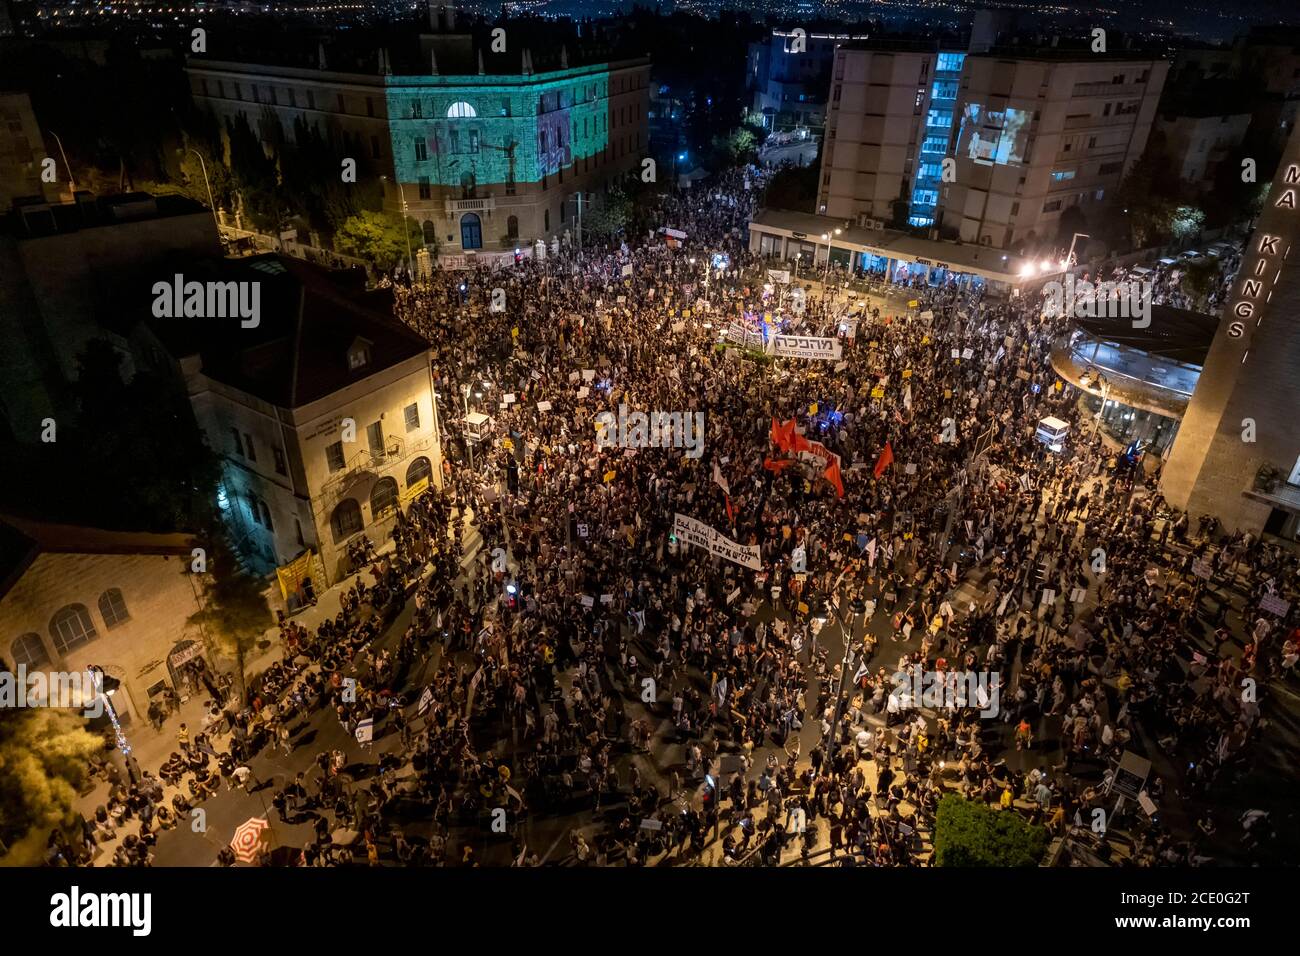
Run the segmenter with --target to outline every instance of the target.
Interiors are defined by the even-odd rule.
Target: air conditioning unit
[[[862,228],[874,231],[883,231],[885,228],[885,221],[869,217],[864,214],[860,214],[858,218],[858,225]]]

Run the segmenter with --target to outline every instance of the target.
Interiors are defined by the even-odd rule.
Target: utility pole
[[[857,619],[865,613],[865,604],[859,595],[855,594],[851,601],[851,615],[847,631],[838,599],[832,606],[843,637],[845,649],[835,693],[836,703],[831,725],[827,753],[827,766],[832,763],[837,749],[838,741],[838,727],[842,711],[844,688],[848,669],[854,665],[855,659],[853,644]]]

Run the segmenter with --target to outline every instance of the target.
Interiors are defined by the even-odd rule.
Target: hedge
[[[937,812],[934,843],[934,865],[945,867],[1026,867],[1039,865],[1047,843],[1047,831],[1041,826],[1031,825],[1016,811],[993,809],[981,802],[970,801],[954,794],[947,794],[940,799]]]

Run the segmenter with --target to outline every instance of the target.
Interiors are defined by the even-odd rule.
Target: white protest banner
[[[583,369],[581,372],[582,381],[589,383],[593,381],[596,373],[595,369]]]
[[[842,345],[839,339],[834,338],[776,335],[771,339],[771,350],[774,355],[781,357],[821,360],[840,360],[842,356]]]
[[[552,406],[551,401],[542,401],[537,403],[537,408],[539,412],[546,412],[551,410]]]
[[[627,263],[622,266],[621,273],[622,276],[631,276],[633,272],[633,267],[631,263]]]
[[[612,604],[614,595],[610,594],[602,594],[600,598],[601,603],[607,605]]]
[[[590,393],[590,388],[584,385],[578,390],[577,397],[580,399],[586,398]]]
[[[1192,573],[1197,577],[1206,580],[1212,579],[1213,571],[1211,564],[1203,560],[1197,559],[1192,562]]]
[[[973,349],[969,348],[962,349],[961,356],[962,358],[968,360],[973,357]]]
[[[506,393],[502,399],[502,405],[508,405],[516,402],[516,395],[513,393]]]
[[[790,281],[790,270],[767,269],[767,278],[769,282],[788,284]]]
[[[741,545],[702,522],[680,513],[675,513],[673,533],[677,538],[685,543],[706,549],[711,553],[743,566],[756,570],[761,568],[760,548],[756,545]]]
[[[744,322],[734,321],[729,324],[725,334],[726,340],[746,348],[763,349],[763,333],[748,327]]]
[[[587,608],[594,608],[595,601],[593,597],[586,595],[581,595],[581,605]]]
[[[1290,603],[1275,594],[1265,594],[1260,600],[1260,606],[1262,610],[1268,611],[1280,617],[1285,617],[1290,608]]]
[[[926,310],[919,313],[919,318],[925,320],[929,320],[933,318],[934,313],[930,310]]]
[[[580,373],[576,371],[569,373],[568,379],[569,383],[577,383],[580,379]]]

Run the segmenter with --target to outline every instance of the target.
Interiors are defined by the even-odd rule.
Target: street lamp
[[[405,199],[403,186],[398,178],[393,180],[398,188],[402,215],[402,228],[406,243],[407,255],[408,275],[414,276],[413,258],[411,248],[409,226],[407,220],[408,205]],[[388,181],[389,177],[381,175],[380,180]]]
[[[842,712],[844,688],[847,672],[854,663],[853,644],[857,619],[865,613],[865,602],[855,593],[850,603],[851,615],[847,632],[839,600],[834,601],[832,607],[844,641],[844,654],[841,664],[840,674],[835,691],[836,702],[831,725],[827,755],[827,767],[832,765],[838,744],[838,726]]]
[[[209,197],[209,202],[218,234],[219,240],[221,235],[220,224],[217,214],[217,208],[213,196],[206,168],[206,164],[202,155],[197,149],[189,148],[188,152],[192,153],[199,159],[207,193]]]
[[[107,674],[100,665],[90,665],[87,669],[94,681],[96,695],[103,699],[105,711],[113,725],[117,746],[125,764],[128,775],[133,783],[137,782],[131,758],[132,749],[126,738],[116,711],[112,705],[110,698],[116,693],[120,686],[119,680]]]
[[[469,416],[470,412],[468,399],[471,388],[470,384],[466,383],[463,390],[464,399],[465,421],[464,435],[469,461],[470,470],[472,473],[474,469],[473,454],[472,447],[473,443],[469,436]]]
[[[60,138],[54,131],[49,130],[50,135],[54,138],[57,144],[67,172],[69,176],[71,191],[75,194],[77,187],[76,181],[69,164]]]

